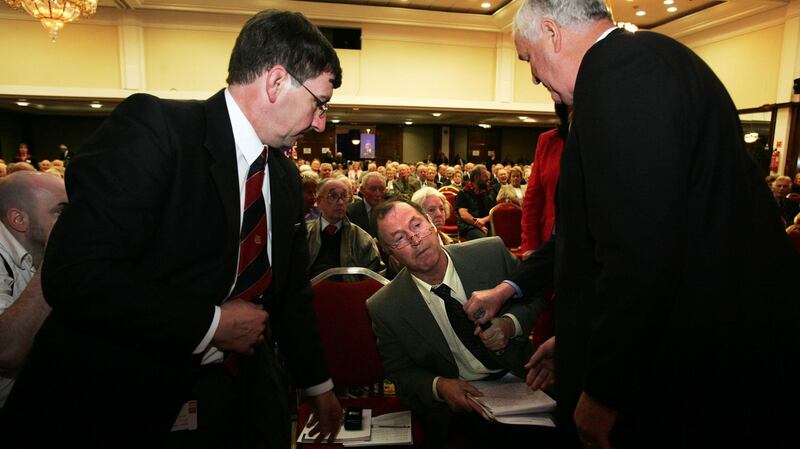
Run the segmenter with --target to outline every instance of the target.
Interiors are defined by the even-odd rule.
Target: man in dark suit
[[[269,10],[250,18],[237,39],[229,64],[228,87],[206,101],[171,101],[135,94],[120,104],[72,161],[66,183],[70,202],[54,228],[47,249],[42,281],[45,297],[54,310],[41,329],[8,403],[1,434],[9,447],[160,447],[165,444],[187,447],[289,447],[288,392],[272,344],[274,338],[297,386],[309,397],[324,438],[337,433],[342,411],[333,393],[317,333],[305,267],[307,254],[299,175],[293,163],[276,149],[290,145],[308,131],[323,131],[328,100],[342,79],[336,51],[302,14]],[[167,437],[173,424],[182,430]]]
[[[370,218],[372,209],[381,203],[385,201],[386,183],[384,176],[377,172],[368,172],[362,176],[360,188],[360,193],[363,201],[351,203],[347,208],[347,216],[352,223],[356,224],[370,234],[373,238],[377,236],[375,225]]]
[[[500,239],[495,237],[474,242],[443,247],[432,223],[417,204],[394,200],[378,206],[375,211],[380,241],[386,251],[405,266],[393,281],[370,298],[367,303],[387,376],[395,383],[402,401],[421,416],[439,438],[446,434],[451,411],[474,411],[464,393],[479,394],[467,381],[495,378],[509,369],[520,375],[531,351],[527,337],[543,304],[541,300],[528,303],[519,302],[511,304],[503,310],[503,316],[493,319],[490,328],[480,333],[480,339],[473,334],[475,327],[467,318],[461,306],[473,291],[492,286],[515,271],[519,262],[507,250]],[[466,324],[466,333],[462,332],[461,324]],[[455,312],[451,313],[450,306],[454,304]]]
[[[544,1],[526,0],[515,19],[515,41],[520,59],[530,64],[534,82],[542,82],[555,101],[574,106],[573,120],[561,163],[555,240],[536,252],[526,265],[538,265],[542,269],[520,279],[522,289],[537,288],[554,275],[556,314],[555,362],[561,428],[570,434],[571,445],[599,448],[793,447],[797,437],[788,434],[797,418],[798,340],[795,327],[800,320],[796,287],[773,280],[796,278],[800,264],[775,214],[772,199],[755,164],[746,153],[736,109],[723,86],[707,65],[688,49],[672,39],[650,32],[629,33],[616,27],[603,0]],[[471,314],[483,306],[490,318],[507,285],[473,296],[466,310]],[[752,383],[752,372],[744,367],[757,367],[758,383]]]

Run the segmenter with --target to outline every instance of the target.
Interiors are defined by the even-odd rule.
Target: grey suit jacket
[[[415,412],[424,415],[447,413],[447,406],[433,398],[432,383],[435,377],[457,378],[459,374],[455,360],[440,329],[419,292],[408,270],[404,268],[393,281],[374,294],[367,303],[387,377],[394,382],[401,400]],[[473,291],[492,288],[512,274],[520,263],[508,251],[498,237],[491,237],[443,247],[450,255],[468,298]],[[511,313],[518,319],[523,331],[522,336],[513,339],[498,360],[504,366],[520,374],[531,353],[531,347],[527,337],[544,303],[539,299],[535,301],[510,301],[510,305],[500,312]]]
[[[347,206],[347,216],[352,223],[357,225],[367,232],[373,237],[377,237],[377,232],[375,224],[371,222],[370,217],[367,213],[365,201],[358,201]]]

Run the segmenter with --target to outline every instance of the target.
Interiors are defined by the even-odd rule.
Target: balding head
[[[15,237],[20,244],[33,256],[35,265],[40,266],[46,244],[53,226],[67,202],[67,197],[63,180],[53,175],[26,171],[11,174],[0,181],[0,220]]]

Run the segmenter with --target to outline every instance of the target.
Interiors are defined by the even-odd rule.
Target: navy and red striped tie
[[[250,167],[245,186],[245,197],[244,210],[240,235],[238,272],[235,286],[230,297],[252,300],[260,295],[269,287],[272,277],[272,273],[267,248],[267,221],[263,190],[264,171],[267,153],[267,146]]]

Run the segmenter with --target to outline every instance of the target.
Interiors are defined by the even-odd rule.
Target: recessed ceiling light
[[[523,121],[529,118],[526,116],[518,116],[518,119],[523,120]]]
[[[440,117],[442,114],[443,113],[434,112],[436,113],[432,113],[432,116],[436,117]]]
[[[89,104],[90,107],[96,109],[102,108],[103,106],[101,103],[97,102],[93,102]]]
[[[411,121],[405,121],[405,123],[404,121],[405,125],[411,125],[414,123]]]
[[[663,3],[663,4],[668,5],[672,5],[674,2],[674,0],[664,0]]]
[[[336,124],[340,123],[340,119],[332,119],[331,122],[335,124]]]
[[[15,103],[18,104],[16,105],[23,107],[25,107],[29,105],[30,103],[23,99],[21,99]]]
[[[491,128],[491,124],[479,123],[478,126],[485,129]]]
[[[673,6],[667,8],[667,12],[668,12],[672,13],[677,11],[678,9],[677,7]]]
[[[491,7],[491,4],[488,2],[483,2],[482,4],[481,2],[481,7],[485,9],[487,9]]]
[[[523,120],[524,122],[529,123],[536,123],[537,121],[536,119],[532,118],[525,118],[527,119]]]
[[[355,111],[359,111],[360,108],[358,107],[353,107],[352,110]]]
[[[645,16],[646,14],[647,13],[643,10],[639,10],[635,12],[636,16]]]

